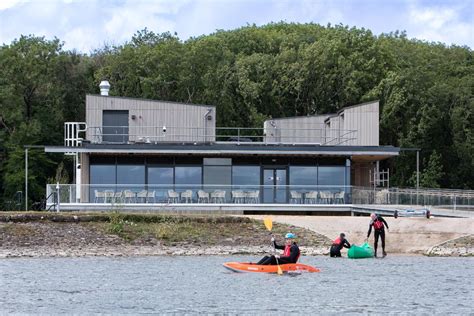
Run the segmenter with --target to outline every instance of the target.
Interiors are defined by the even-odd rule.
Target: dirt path
[[[390,228],[386,236],[386,247],[388,253],[419,254],[424,253],[432,247],[452,239],[468,235],[474,233],[474,218],[401,218],[395,219],[387,216],[386,220]],[[346,237],[350,243],[361,244],[365,239],[367,234],[369,221],[369,217],[347,217],[325,216],[272,216],[273,220],[277,222],[306,228],[324,235],[333,240],[342,232],[346,233]],[[261,219],[264,216],[251,216],[249,217]],[[373,236],[373,231],[370,240],[372,244]]]

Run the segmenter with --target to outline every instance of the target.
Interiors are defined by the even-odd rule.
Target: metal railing
[[[440,209],[474,211],[474,195],[469,191],[460,191],[456,194],[447,195],[443,193],[438,195],[430,194],[426,192],[394,188],[390,189],[377,189],[366,187],[345,186],[295,185],[202,185],[198,184],[180,185],[119,185],[113,184],[91,185],[81,185],[81,196],[77,200],[76,191],[77,186],[73,184],[49,184],[47,188],[47,196],[53,196],[55,200],[47,200],[47,206],[52,204],[89,203],[130,204],[142,203],[189,204],[195,203],[228,204],[303,204],[314,205],[318,204],[365,205],[376,205],[436,207]]]
[[[470,190],[431,189],[396,188],[385,189],[381,188],[353,187],[352,190],[353,204],[377,204],[396,205],[425,206],[436,207],[441,209],[474,211],[474,191]]]
[[[47,184],[47,195],[52,197],[47,201],[48,205],[54,203],[64,204],[75,203],[117,203],[121,204],[138,203],[203,203],[226,204],[349,204],[351,199],[350,186],[336,186],[284,185],[280,186],[268,185],[201,185],[197,184],[181,185],[118,185],[112,184],[90,185],[81,185],[81,197],[77,199],[76,194],[77,184]]]
[[[92,126],[87,128],[87,140],[93,143],[152,143],[175,142],[197,142],[195,143],[216,142],[252,143],[265,144],[300,144],[329,145],[333,146],[340,145],[349,145],[352,141],[356,140],[357,130],[339,130],[335,133],[327,134],[324,127],[318,128],[297,128],[285,129],[279,128],[275,130],[266,128],[222,127],[193,127],[171,126]]]

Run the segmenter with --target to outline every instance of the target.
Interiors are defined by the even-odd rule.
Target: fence
[[[445,209],[474,211],[474,191],[448,190],[423,190],[394,188],[390,189],[377,189],[365,187],[345,186],[280,185],[201,185],[197,184],[181,185],[119,185],[113,184],[91,185],[81,185],[80,194],[76,194],[77,186],[70,184],[51,184],[47,186],[48,205],[75,203],[104,203],[127,204],[145,203],[188,204],[197,203],[230,204],[334,204],[412,206],[436,207]]]
[[[346,145],[355,140],[357,135],[356,130],[338,130],[337,135],[326,135],[324,128],[306,128],[278,129],[278,136],[272,129],[271,133],[263,128],[223,127],[213,127],[203,128],[193,127],[153,126],[93,126],[88,128],[90,135],[88,140],[94,143],[152,143],[175,142],[247,142],[271,144],[271,143],[292,144],[311,144],[330,145],[334,146],[339,145]]]
[[[474,190],[460,190],[438,189],[424,189],[402,188],[378,189],[380,188],[352,187],[353,204],[376,204],[399,205],[408,205],[413,206],[417,205],[424,206],[435,206],[442,209],[463,210],[467,210],[474,211]]]

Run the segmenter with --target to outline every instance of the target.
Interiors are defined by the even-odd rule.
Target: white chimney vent
[[[110,87],[110,83],[106,80],[102,81],[101,81],[99,85],[100,89],[100,94],[103,96],[108,96],[109,94]]]

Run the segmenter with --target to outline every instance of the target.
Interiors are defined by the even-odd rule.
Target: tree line
[[[221,31],[183,41],[175,34],[168,33],[158,34],[146,29],[139,31],[125,44],[118,46],[106,46],[87,54],[63,49],[62,41],[32,35],[24,36],[0,47],[0,197],[5,200],[24,187],[24,145],[63,145],[63,121],[85,121],[85,93],[98,93],[98,83],[105,78],[111,83],[111,95],[216,105],[219,126],[261,127],[264,120],[273,117],[301,116],[335,112],[345,106],[372,100],[380,100],[380,139],[382,145],[421,148],[421,187],[474,189],[473,111],[474,69],[472,48],[408,39],[404,31],[375,36],[370,30],[337,25],[272,23],[261,27],[252,25],[229,31]],[[41,150],[30,150],[30,196],[33,201],[44,197],[46,182],[55,183],[60,176],[65,182],[72,169],[68,156],[46,154]],[[391,185],[396,186],[415,186],[415,154],[408,152],[386,162],[391,171]]]

